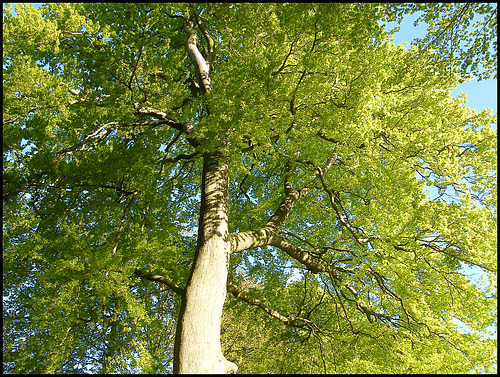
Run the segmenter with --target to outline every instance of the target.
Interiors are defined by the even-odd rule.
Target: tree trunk
[[[203,172],[201,205],[197,248],[190,278],[183,297],[177,329],[174,354],[174,373],[234,373],[238,370],[236,365],[226,360],[221,351],[220,337],[221,317],[226,294],[227,277],[230,253],[230,242],[228,226],[229,166],[223,159],[222,153],[205,153]]]

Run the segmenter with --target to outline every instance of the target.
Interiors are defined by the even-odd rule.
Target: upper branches
[[[404,15],[418,12],[419,16],[414,24],[427,23],[427,34],[422,38],[416,38],[414,42],[422,51],[435,50],[435,57],[443,58],[448,62],[446,67],[438,68],[447,71],[457,67],[463,79],[472,74],[480,79],[487,79],[493,74],[496,79],[497,55],[497,45],[489,42],[497,39],[497,8],[490,4],[485,3],[439,4],[406,4],[390,5],[387,13],[389,20],[396,19]]]
[[[198,84],[202,88],[202,92],[209,94],[212,88],[211,80],[209,75],[215,58],[214,46],[214,42],[211,36],[209,35],[201,21],[200,17],[195,12],[195,20],[207,41],[208,48],[207,55],[205,59],[198,48],[198,37],[194,29],[194,22],[189,18],[185,20],[183,30],[187,37],[186,46],[186,50],[195,68]]]

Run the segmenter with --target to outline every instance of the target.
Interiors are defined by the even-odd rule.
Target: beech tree
[[[416,373],[492,371],[496,363],[496,341],[487,335],[496,322],[496,145],[495,114],[467,107],[465,93],[453,98],[449,93],[461,82],[495,73],[496,9],[487,4],[162,4],[59,4],[42,5],[41,9],[16,4],[16,17],[6,5],[3,17],[3,102],[4,370],[15,373],[124,372],[165,373],[287,372],[356,373],[377,372]],[[394,45],[384,24],[415,12],[429,25],[427,36],[409,48]],[[466,271],[470,266],[481,272],[482,284],[476,283]]]

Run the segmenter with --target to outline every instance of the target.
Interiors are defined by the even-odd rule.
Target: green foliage
[[[424,38],[416,38],[414,43],[421,50],[430,50],[436,52],[426,66],[430,68],[440,64],[442,69],[451,72],[457,70],[465,77],[476,77],[480,80],[490,78],[492,74],[497,78],[497,42],[492,42],[497,40],[497,7],[489,3],[473,4],[465,3],[461,4],[443,3],[428,4],[420,3],[418,4],[392,4],[384,18],[389,21],[396,21],[400,23],[405,14],[412,14],[418,12],[419,16],[415,22],[415,26],[423,22],[427,25],[427,32]],[[447,68],[442,64],[448,64]]]
[[[276,247],[264,246],[232,254],[229,279],[249,296],[290,321],[286,324],[247,301],[228,296],[223,319],[222,338],[224,354],[245,373],[445,373],[494,372],[496,343],[487,333],[496,322],[496,134],[494,113],[467,108],[465,95],[454,100],[449,92],[472,74],[486,79],[496,68],[496,55],[489,52],[490,40],[496,33],[496,19],[491,4],[461,4],[378,5],[374,4],[179,4],[55,3],[36,8],[18,3],[14,18],[9,5],[4,5],[3,26],[3,195],[4,370],[11,373],[170,372],[179,300],[167,286],[137,277],[136,269],[166,277],[183,289],[189,275],[196,244],[203,151],[222,150],[231,165],[229,226],[232,233],[262,228],[284,200],[284,184],[310,192],[296,204],[280,230],[283,237],[329,269],[312,274],[310,266]],[[214,89],[209,96],[191,94],[187,79],[196,75],[184,49],[183,19],[196,10],[215,41],[216,60],[210,75]],[[409,50],[388,42],[389,34],[378,21],[399,19],[418,10],[429,27],[427,36]],[[484,281],[481,287],[471,281],[465,268],[481,270]],[[193,124],[191,135],[170,125]],[[198,29],[201,52],[209,48]],[[457,318],[470,328],[466,335],[456,323]],[[430,197],[426,187],[438,189],[439,198]],[[448,53],[449,42],[461,48]]]
[[[298,306],[305,312],[315,307],[310,319],[320,326],[314,333],[284,325],[271,319],[263,312],[230,299],[226,306],[223,319],[222,334],[225,355],[239,365],[241,373],[256,374],[268,373],[277,374],[313,373],[322,374],[353,373],[392,373],[396,374],[411,373],[469,373],[469,358],[473,353],[477,358],[491,358],[484,349],[478,349],[471,346],[472,336],[465,339],[453,338],[453,348],[438,339],[423,334],[418,336],[405,331],[389,328],[382,328],[356,317],[356,311],[344,306],[336,299],[325,294],[319,303],[322,294],[318,280],[309,278],[305,275],[304,281],[294,283],[281,292],[282,298],[290,303],[286,310],[294,311]],[[343,309],[349,311],[353,324],[349,322],[343,314]],[[490,340],[490,347],[495,344]],[[326,328],[329,336],[325,336]],[[351,326],[356,327],[353,332]]]

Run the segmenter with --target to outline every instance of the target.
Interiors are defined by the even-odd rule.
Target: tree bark
[[[198,49],[198,37],[193,28],[193,23],[187,19],[183,29],[187,37],[186,46],[186,50],[195,68],[198,82],[204,93],[209,94],[212,88],[211,82],[209,74],[210,63],[206,61]]]
[[[204,156],[201,205],[197,248],[191,275],[182,300],[181,311],[178,323],[174,353],[174,373],[234,373],[238,370],[236,365],[226,360],[221,351],[220,332],[222,311],[226,295],[227,276],[231,247],[228,226],[229,166],[223,159],[222,154],[216,152],[212,153],[206,152]]]
[[[201,204],[198,231],[198,239],[193,266],[186,288],[182,296],[181,308],[177,326],[174,353],[174,373],[235,373],[238,369],[236,365],[226,360],[222,353],[220,339],[221,318],[226,295],[228,270],[231,247],[228,225],[229,177],[229,166],[221,152],[206,152],[203,156],[204,162],[202,180]],[[208,95],[212,87],[209,75],[209,67],[212,56],[208,63],[197,48],[198,40],[192,20],[186,19],[183,29],[187,37],[186,50],[195,68],[198,82],[204,93]],[[209,43],[209,54],[213,55],[213,40],[209,37],[197,16],[196,19]]]

